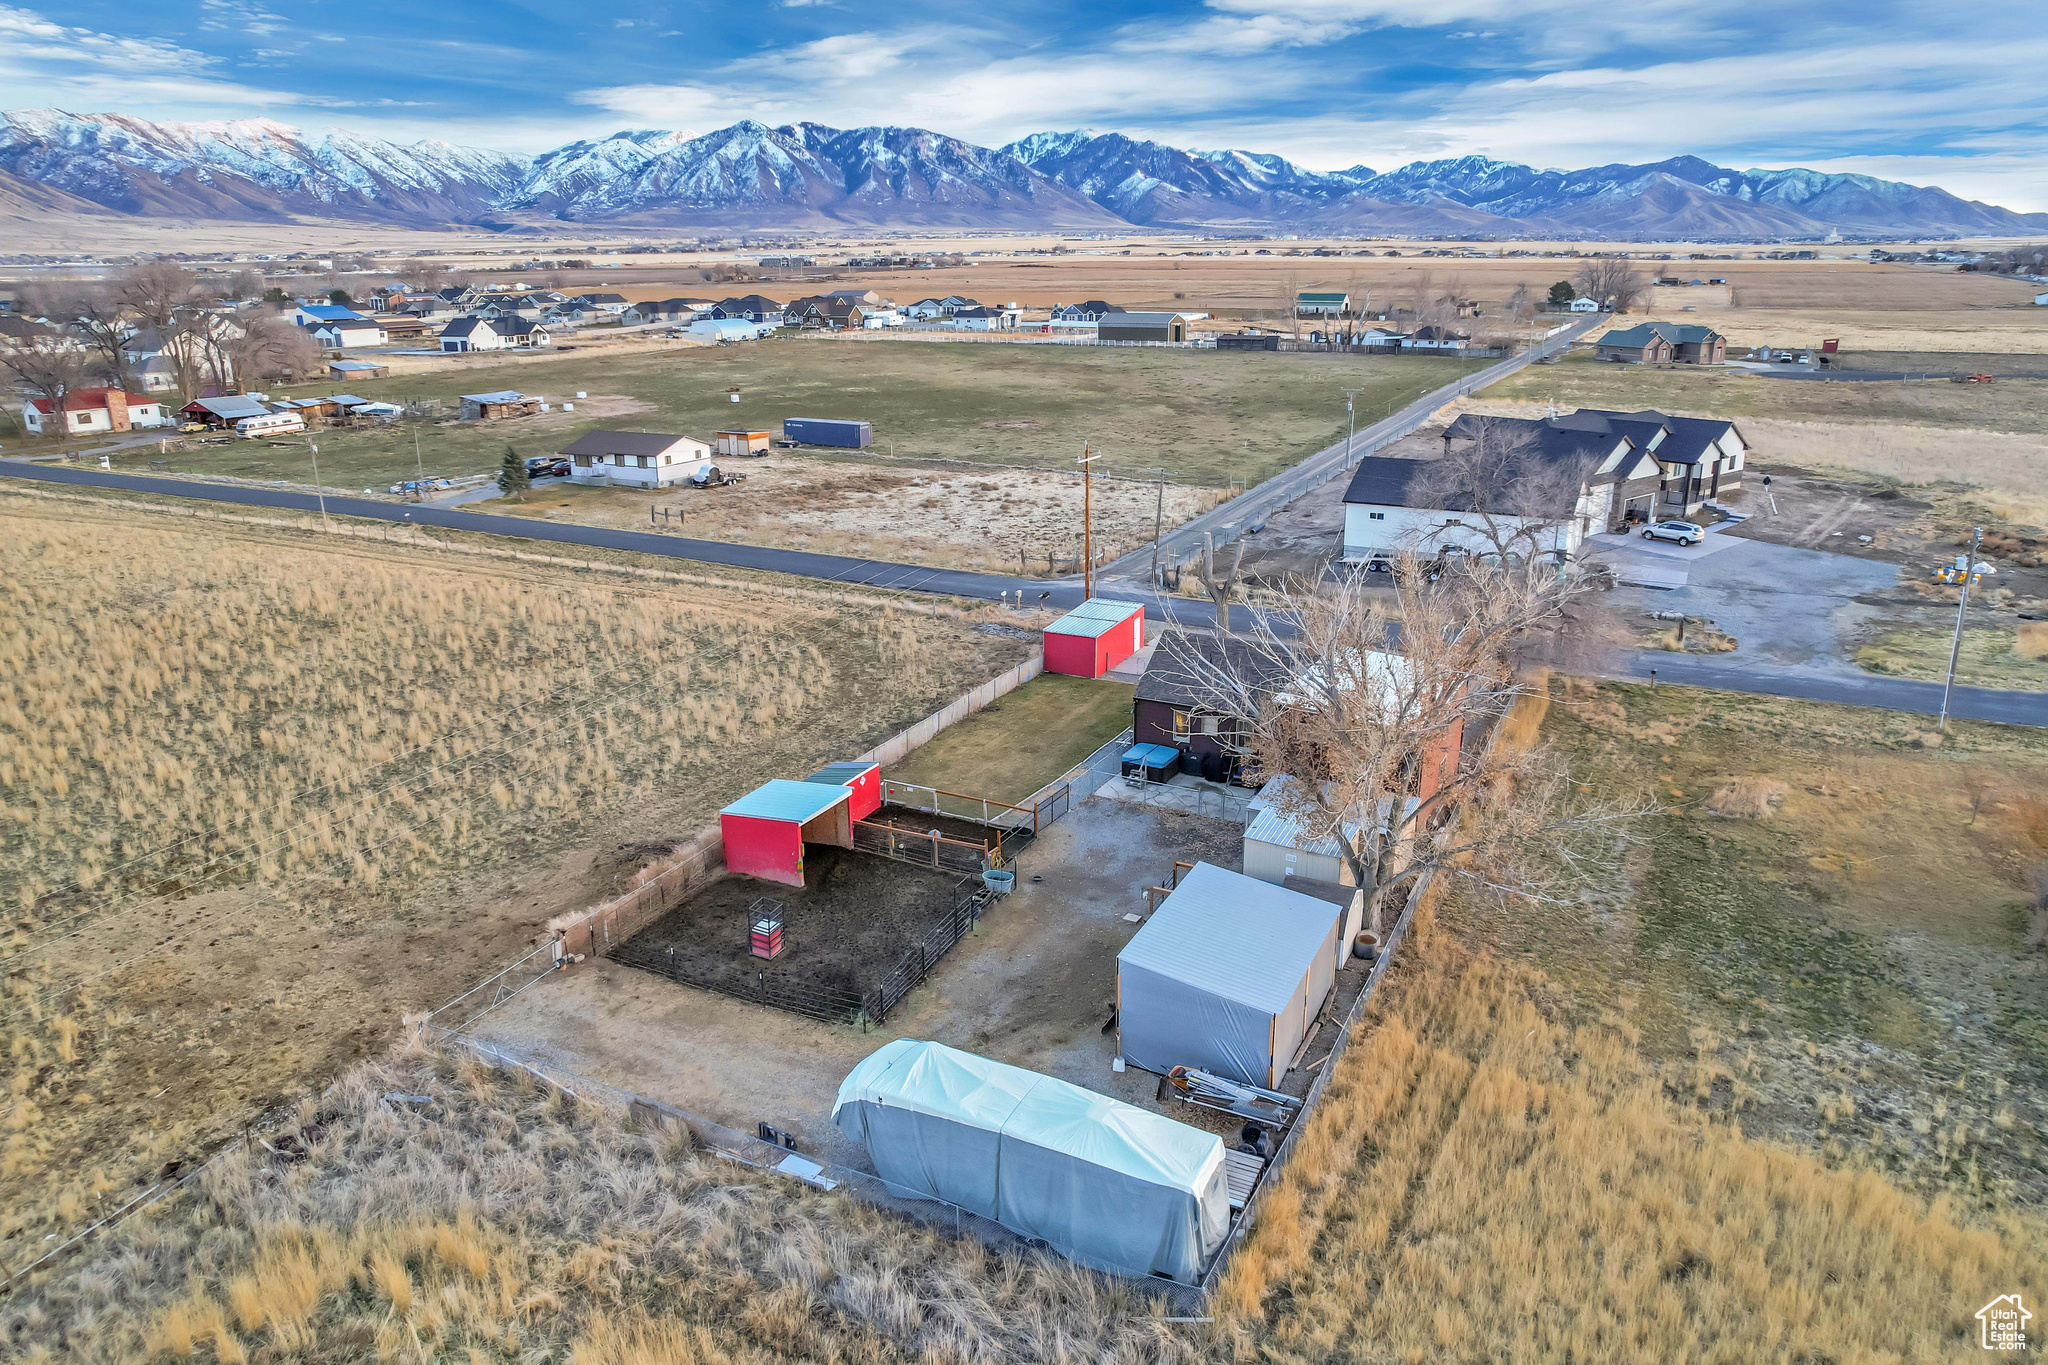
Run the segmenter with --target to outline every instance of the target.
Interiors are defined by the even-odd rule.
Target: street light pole
[[[1971,585],[1977,569],[1977,555],[1983,531],[1981,526],[1974,528],[1967,553],[1949,664],[1945,681],[1938,723],[1938,731],[1945,735],[1951,693],[1958,664],[1964,623]]]
[[[1363,388],[1348,388],[1341,390],[1346,394],[1347,418],[1347,437],[1345,449],[1345,463],[1347,469],[1351,466],[1355,428],[1355,396],[1365,391]]]

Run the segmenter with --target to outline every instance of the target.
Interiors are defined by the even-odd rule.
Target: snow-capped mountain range
[[[923,129],[738,123],[705,135],[634,129],[525,158],[437,142],[396,143],[335,131],[315,137],[273,120],[159,124],[117,115],[35,110],[0,114],[0,213],[28,216],[63,212],[257,221],[319,216],[420,226],[484,223],[512,227],[551,220],[742,229],[843,225],[1011,229],[1148,227],[1585,237],[1738,238],[2015,233],[2048,231],[2048,214],[2023,214],[1896,181],[1802,170],[1729,170],[1690,156],[1649,164],[1548,171],[1476,156],[1411,164],[1383,174],[1361,165],[1337,172],[1311,171],[1276,155],[1240,150],[1193,151],[1106,131],[1044,132],[992,150]]]

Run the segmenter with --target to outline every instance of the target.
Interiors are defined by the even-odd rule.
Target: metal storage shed
[[[831,764],[806,778],[806,782],[845,787],[851,791],[850,816],[852,820],[863,820],[882,805],[880,768],[878,764],[858,761],[845,761]]]
[[[1269,803],[1257,810],[1244,832],[1242,869],[1246,875],[1280,886],[1290,877],[1302,877],[1331,882],[1345,883],[1355,880],[1343,856],[1343,846],[1334,833],[1315,838]],[[1356,828],[1347,828],[1346,835],[1356,840]]]
[[[1229,1201],[1223,1144],[1216,1136],[1057,1079],[933,1043],[903,1038],[885,1045],[851,1070],[838,1092],[832,1120],[847,1136],[863,1145],[884,1183],[909,1194],[943,1200],[995,1221],[1021,1236],[1042,1240],[1075,1261],[1117,1273],[1194,1283],[1228,1234]]]
[[[1143,604],[1091,597],[1044,629],[1045,671],[1091,678],[1099,678],[1143,647]]]
[[[720,811],[720,821],[726,867],[732,874],[752,876],[796,886],[804,885],[803,844],[824,843],[851,848],[850,788],[775,778]]]
[[[1339,906],[1205,863],[1198,863],[1118,955],[1118,1011],[1121,1052],[1130,1063],[1160,1073],[1185,1064],[1268,1088],[1277,1086],[1333,984],[1342,910]]]

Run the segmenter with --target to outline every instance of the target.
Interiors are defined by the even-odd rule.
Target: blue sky
[[[58,8],[0,4],[0,85],[6,104],[180,119],[269,117],[317,130],[332,126],[404,140],[425,136],[525,153],[631,126],[708,131],[736,120],[915,124],[991,145],[1040,129],[1107,128],[1184,145],[1275,151],[1319,170],[1478,153],[1550,167],[1649,161],[1686,151],[1736,167],[1796,165],[1913,180],[2030,211],[2048,207],[2048,40],[2034,6],[1996,0],[1969,9],[1893,0],[1678,3],[1674,0],[1104,0],[972,5],[906,0],[762,0],[758,3],[615,3],[601,8],[460,0],[206,0],[154,6],[145,32],[132,5],[85,0]]]

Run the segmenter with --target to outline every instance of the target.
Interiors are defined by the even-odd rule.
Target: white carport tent
[[[1197,863],[1118,955],[1118,1015],[1121,1053],[1131,1063],[1159,1074],[1183,1064],[1266,1088],[1276,1088],[1334,982],[1342,907],[1205,863]]]
[[[1229,1198],[1222,1142],[1214,1135],[1059,1080],[931,1042],[903,1039],[885,1045],[856,1066],[841,1085],[833,1113],[834,1125],[865,1148],[884,1182],[897,1190],[954,1204],[1026,1237],[1041,1239],[1072,1260],[1117,1273],[1193,1283],[1228,1234]]]

